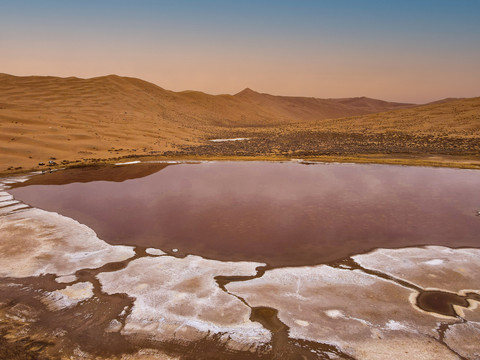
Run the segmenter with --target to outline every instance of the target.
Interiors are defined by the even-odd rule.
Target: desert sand
[[[449,99],[421,106],[363,98],[328,99],[276,96],[259,93],[247,88],[235,95],[210,95],[195,91],[173,92],[142,80],[112,75],[88,79],[31,76],[23,78],[0,73],[0,173],[22,172],[45,168],[37,164],[54,161],[60,166],[79,165],[132,157],[194,158],[198,157],[259,158],[320,158],[325,157],[338,160],[391,161],[411,156],[407,161],[434,158],[429,161],[473,167],[477,166],[480,158],[480,98],[462,99]],[[249,138],[249,141],[213,142],[209,139]]]

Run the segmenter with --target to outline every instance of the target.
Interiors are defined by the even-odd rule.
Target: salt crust
[[[123,354],[120,359],[117,357],[107,358],[104,360],[154,360],[152,359],[159,360],[178,360],[182,357],[175,357],[164,353],[158,350],[150,349],[143,349],[133,354]]]
[[[412,291],[391,281],[356,270],[339,269],[324,265],[308,267],[274,269],[266,272],[262,277],[246,281],[229,283],[226,287],[228,291],[245,299],[250,306],[267,306],[279,309],[278,318],[290,328],[289,337],[336,345],[344,352],[357,359],[376,359],[384,358],[411,359],[412,354],[418,354],[418,359],[456,358],[441,344],[431,341],[431,337],[437,337],[438,319],[430,314],[419,312],[409,303],[409,297]],[[383,348],[381,352],[374,350],[379,346]]]
[[[61,276],[56,278],[55,281],[58,283],[69,283],[73,282],[77,280],[77,277],[74,275],[64,275],[66,276]]]
[[[109,262],[122,261],[135,255],[132,247],[122,246],[112,246],[99,239],[93,230],[72,219],[55,213],[33,208],[29,208],[21,212],[8,213],[1,218],[0,225],[0,232],[2,236],[0,244],[0,253],[2,253],[2,260],[0,264],[0,277],[19,277],[38,276],[43,274],[70,275],[83,268],[97,268]]]
[[[89,282],[80,282],[67,287],[64,289],[51,292],[44,297],[42,301],[50,310],[55,311],[74,306],[81,302],[90,298],[93,296],[93,284]]]
[[[248,140],[251,138],[232,138],[228,139],[213,139],[208,141],[215,142],[224,142],[241,141]]]
[[[8,200],[6,201],[0,201],[0,207],[10,206],[11,205],[20,203],[16,200]]]
[[[465,358],[470,359],[480,359],[480,341],[477,340],[480,339],[480,322],[468,322],[454,325],[449,327],[445,334],[445,341],[452,349]],[[469,339],[471,338],[477,339],[474,341],[465,341],[465,339]]]
[[[353,256],[353,259],[362,266],[367,268],[376,270],[394,277],[403,279],[415,284],[423,288],[437,289],[441,289],[452,292],[458,292],[465,289],[475,289],[480,290],[480,280],[478,276],[480,273],[480,249],[464,248],[466,249],[454,249],[438,246],[428,246],[420,248],[388,249],[379,249],[367,254]]]
[[[131,162],[115,163],[116,166],[124,165],[137,164],[142,162],[140,161],[129,161]]]
[[[0,205],[0,216],[9,214],[20,210],[29,208],[29,206],[25,204],[15,201],[15,202],[4,206],[3,207],[1,202]]]
[[[13,196],[6,192],[0,192],[0,201],[5,201],[14,199],[13,198]]]
[[[252,275],[256,273],[255,268],[263,264],[243,262],[221,262],[190,255],[182,259],[166,256],[154,258],[142,258],[132,261],[125,269],[115,272],[101,273],[97,276],[102,284],[102,290],[110,294],[119,293],[127,293],[135,298],[135,303],[122,332],[126,335],[140,335],[162,341],[168,341],[174,338],[178,340],[199,340],[208,335],[217,334],[224,334],[229,336],[233,342],[226,344],[236,347],[256,345],[267,343],[271,338],[270,332],[257,323],[249,320],[251,309],[235,297],[221,290],[213,278],[218,275]]]
[[[166,253],[159,249],[153,248],[147,248],[145,251],[146,253],[150,255],[154,255],[158,256],[161,255],[165,255]]]
[[[393,332],[383,338],[367,338],[360,342],[351,345],[355,348],[355,352],[354,358],[358,360],[384,360],[388,359],[403,360],[459,360],[461,359],[446,347],[435,341],[429,338],[407,333]]]

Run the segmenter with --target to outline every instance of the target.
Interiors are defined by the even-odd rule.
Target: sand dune
[[[143,80],[112,75],[88,79],[29,76],[24,78],[0,73],[0,171],[29,169],[52,158],[66,162],[91,160],[143,154],[159,154],[180,149],[185,146],[204,145],[207,139],[220,133],[222,138],[232,137],[240,129],[264,129],[268,132],[289,131],[297,129],[374,132],[387,130],[410,131],[420,127],[425,132],[456,129],[466,136],[478,135],[478,99],[455,100],[413,108],[411,104],[394,103],[368,98],[320,99],[314,98],[275,96],[246,89],[235,95],[211,95],[195,91],[173,92]],[[388,111],[385,115],[367,115]]]
[[[340,131],[348,131],[376,133],[383,132],[402,132],[410,134],[416,134],[436,136],[463,137],[470,138],[475,137],[480,137],[480,97],[476,98],[458,99],[446,99],[420,106],[405,109],[401,109],[380,113],[330,120],[316,121],[308,124],[309,129]],[[305,128],[305,124],[295,124],[298,126]]]
[[[333,99],[325,99],[302,97],[275,96],[267,94],[262,94],[247,88],[234,96],[240,98],[248,103],[252,108],[256,107],[270,111],[272,116],[277,118],[294,119],[303,121],[310,120],[319,120],[366,114],[413,106],[413,104],[395,103],[363,97],[357,98]]]

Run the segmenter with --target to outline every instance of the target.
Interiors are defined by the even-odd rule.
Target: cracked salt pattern
[[[263,264],[248,262],[221,262],[190,255],[182,259],[169,256],[159,249],[149,248],[144,253],[158,257],[144,257],[131,261],[125,269],[101,273],[97,276],[106,292],[112,294],[125,292],[134,297],[135,301],[124,327],[115,318],[106,330],[131,335],[153,336],[160,340],[167,340],[173,337],[188,341],[201,339],[208,333],[228,334],[238,347],[264,344],[271,340],[270,332],[249,318],[251,306],[269,306],[279,310],[279,319],[289,326],[290,337],[332,344],[358,359],[390,358],[403,359],[457,359],[459,354],[469,359],[477,358],[480,353],[477,342],[470,340],[480,334],[475,310],[479,302],[473,301],[465,313],[473,319],[466,323],[449,325],[445,333],[445,343],[429,341],[431,337],[437,338],[438,319],[415,310],[407,300],[413,291],[392,279],[387,279],[365,273],[358,269],[336,268],[325,265],[267,270],[263,276],[251,280],[232,282],[226,285],[227,290],[235,296],[221,290],[214,280],[215,275],[234,276],[254,275],[256,267]],[[13,252],[5,256],[0,267],[0,276],[26,277],[49,273],[58,274],[57,283],[76,282],[75,271],[86,268],[96,268],[108,263],[125,260],[134,255],[131,247],[109,245],[98,239],[91,229],[61,215],[31,208],[17,214],[11,209],[29,208],[22,204],[15,207],[9,194],[0,191],[0,208],[5,202],[4,218],[0,224],[0,232],[8,235],[3,242],[11,245],[20,234],[26,234],[25,244],[28,250],[19,256]],[[422,248],[382,249],[352,257],[360,265],[412,283],[423,288],[440,288],[461,293],[480,288],[477,279],[480,249],[453,249],[435,246]],[[44,299],[52,310],[71,307],[93,296],[93,285],[89,282],[78,282],[63,289],[48,293]],[[21,263],[16,269],[12,263]]]
[[[141,334],[154,337],[164,341],[174,337],[189,340],[199,340],[207,334],[228,334],[232,340],[241,344],[256,345],[266,343],[270,340],[270,333],[259,324],[249,320],[250,310],[248,306],[220,289],[213,278],[217,275],[252,275],[256,273],[255,268],[263,264],[243,262],[221,262],[190,255],[182,259],[172,257],[142,258],[132,261],[125,269],[115,272],[98,274],[98,278],[101,282],[103,290],[110,294],[119,293],[127,293],[136,298],[131,314],[128,316],[123,333],[128,335]]]

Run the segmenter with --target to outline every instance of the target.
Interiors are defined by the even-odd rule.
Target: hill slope
[[[271,116],[282,119],[289,119],[305,121],[321,120],[374,113],[414,106],[411,104],[395,103],[363,97],[357,98],[333,99],[321,99],[317,98],[277,96],[259,93],[247,88],[234,96],[248,104],[250,108],[260,109],[270,112]]]
[[[237,128],[227,131],[220,129],[216,136],[223,138],[245,138],[249,140],[205,144],[197,146],[190,146],[183,148],[182,155],[191,155],[226,157],[230,156],[235,158],[248,156],[270,158],[287,158],[320,159],[324,161],[351,161],[378,162],[480,168],[480,98],[470,98],[443,102],[373,114],[335,119],[325,119],[271,127],[249,128]]]
[[[232,137],[241,132],[259,132],[266,136],[299,131],[315,133],[324,131],[349,133],[353,132],[374,133],[389,131],[439,133],[440,129],[445,133],[469,137],[478,135],[479,99],[460,99],[417,107],[410,104],[394,103],[368,98],[322,99],[302,97],[273,96],[246,89],[235,95],[211,95],[194,91],[173,92],[143,80],[112,75],[88,79],[29,76],[24,78],[0,73],[0,171],[13,167],[30,168],[53,157],[60,160],[103,159],[121,156],[145,154],[159,154],[169,151],[176,151],[210,143],[205,141],[213,136]],[[296,150],[292,141],[288,146],[291,152]],[[265,149],[262,154],[271,150]]]
[[[471,138],[472,137],[480,137],[480,97],[475,98],[455,99],[447,99],[419,106],[380,113],[370,114],[345,118],[333,119],[326,119],[312,122],[305,126],[307,124],[296,124],[297,127],[321,130],[339,131],[379,133],[380,132],[400,132],[414,134],[436,136],[447,136],[452,137],[459,136]]]
[[[195,91],[174,92],[166,90],[143,80],[112,75],[88,79],[31,76],[23,78],[0,73],[0,102],[4,108],[26,110],[30,109],[54,111],[88,117],[93,116],[118,120],[124,118],[125,112],[130,113],[129,119],[137,120],[140,115],[155,114],[158,119],[188,125],[202,125],[244,126],[275,125],[283,123],[341,117],[366,114],[411,106],[411,104],[393,103],[364,98],[340,99],[322,99],[299,97],[274,96],[255,92],[247,89],[235,95],[211,95]],[[196,124],[191,124],[192,119]]]
[[[32,76],[22,77],[0,74],[0,171],[9,166],[33,166],[40,161],[53,157],[71,160],[82,158],[103,158],[121,155],[170,150],[179,145],[195,144],[198,137],[208,132],[212,126],[234,127],[239,126],[267,126],[368,113],[408,105],[386,103],[378,101],[368,107],[345,103],[341,100],[281,97],[245,91],[234,96],[228,95],[215,96],[193,91],[177,92],[169,91],[143,80],[112,75],[88,79]]]

